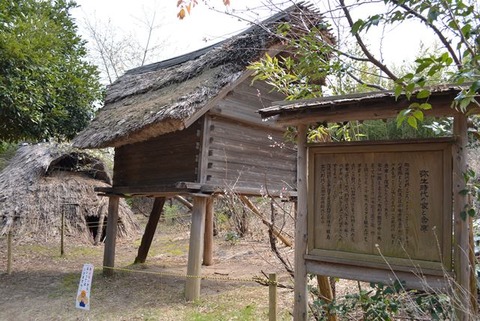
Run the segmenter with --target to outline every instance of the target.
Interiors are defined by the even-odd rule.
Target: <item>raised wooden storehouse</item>
[[[275,32],[280,23],[288,22],[293,26],[292,33],[306,32],[305,27],[318,24],[322,19],[319,14],[303,5],[296,5],[282,12],[234,37],[209,47],[178,57],[131,70],[117,80],[108,90],[105,105],[90,126],[75,138],[74,145],[83,148],[115,147],[113,184],[111,188],[98,190],[110,196],[113,212],[117,196],[153,196],[156,200],[137,259],[140,263],[145,260],[165,197],[180,194],[194,195],[194,203],[188,274],[198,275],[203,244],[205,218],[207,214],[207,228],[205,245],[204,264],[211,264],[211,239],[212,235],[211,202],[207,200],[212,194],[227,190],[246,195],[277,194],[281,191],[295,191],[296,165],[294,148],[284,144],[283,129],[271,122],[262,121],[257,111],[273,102],[284,98],[263,81],[256,81],[252,84],[252,71],[246,68],[253,62],[258,60],[267,53],[272,56],[284,52],[285,47],[283,40],[276,36]],[[105,266],[113,266],[113,256],[114,236],[111,236],[105,252]],[[186,296],[190,299],[198,296],[199,286],[191,287],[187,286]],[[187,282],[200,283],[198,278],[190,278]],[[325,41],[333,41],[325,30]]]

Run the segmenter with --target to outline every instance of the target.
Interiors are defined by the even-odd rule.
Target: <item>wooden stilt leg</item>
[[[185,296],[187,301],[192,301],[198,299],[200,296],[200,275],[204,241],[206,206],[207,198],[200,196],[194,196],[194,204],[192,215],[192,220],[190,237],[188,261],[186,286],[185,291]]]
[[[213,221],[214,212],[213,207],[213,198],[211,197],[207,199],[206,206],[205,230],[204,242],[203,265],[208,266],[212,265],[213,263],[213,226],[214,228]]]
[[[108,267],[114,268],[116,239],[118,219],[119,196],[110,196],[109,199],[108,213],[106,234],[106,238],[104,252],[104,259],[103,264],[104,266],[103,273],[105,276],[109,276],[113,275],[113,270]]]
[[[138,250],[137,256],[135,259],[134,264],[141,263],[145,262],[158,224],[166,199],[165,197],[157,197],[154,201],[153,207],[142,238],[140,246]]]

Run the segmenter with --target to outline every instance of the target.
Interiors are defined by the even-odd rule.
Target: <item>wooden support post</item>
[[[201,281],[200,277],[202,256],[204,240],[205,225],[206,207],[207,198],[200,196],[194,196],[191,229],[189,245],[187,276],[185,291],[185,297],[187,301],[192,301],[197,300],[200,296],[200,287]]]
[[[214,226],[214,222],[213,217],[214,219],[213,197],[209,197],[206,202],[206,212],[205,225],[204,246],[203,261],[203,265],[208,266],[213,265],[213,242]]]
[[[60,256],[64,256],[64,243],[65,225],[65,205],[64,205],[62,210],[61,217],[61,237],[60,252]]]
[[[331,285],[329,280],[327,276],[319,275],[317,275],[317,281],[319,293],[319,298],[323,300],[328,303],[331,303],[333,300],[333,293]],[[327,317],[328,317],[328,321],[337,321],[336,315],[332,315],[328,314]]]
[[[119,196],[109,196],[108,216],[107,221],[106,238],[104,251],[104,255],[103,266],[104,264],[103,273],[104,276],[111,276],[114,274],[112,269],[109,269],[114,267],[115,255],[116,240],[118,219]]]
[[[459,114],[454,117],[453,133],[455,140],[453,175],[454,213],[454,225],[455,223],[454,238],[455,269],[457,285],[457,294],[456,299],[459,301],[454,305],[459,306],[456,311],[458,321],[466,321],[470,320],[472,315],[471,304],[470,281],[471,265],[470,267],[469,256],[470,247],[469,240],[469,219],[462,219],[460,213],[465,210],[465,206],[468,202],[467,197],[459,193],[466,188],[464,177],[467,168],[466,163],[467,127],[467,118],[464,114]]]
[[[244,195],[240,195],[240,200],[256,215],[262,220],[262,223],[272,229],[272,233],[281,241],[288,247],[292,247],[292,243],[290,239],[286,236],[282,235],[271,222],[265,219],[259,209],[250,201],[248,197]]]
[[[138,250],[137,256],[134,261],[134,264],[141,263],[145,262],[154,237],[159,220],[166,200],[165,196],[155,198],[151,213],[144,232],[139,249]]]
[[[277,319],[277,276],[275,273],[271,273],[270,275],[269,273],[269,321],[276,321]]]
[[[13,244],[12,240],[13,238],[11,230],[10,230],[7,235],[7,273],[9,276],[12,272],[12,242]]]
[[[305,257],[307,249],[307,212],[308,208],[307,203],[308,196],[307,191],[307,126],[303,124],[297,127],[297,208],[295,228],[294,267],[294,304],[293,319],[296,321],[307,321],[307,315],[308,301],[307,292],[307,275]]]

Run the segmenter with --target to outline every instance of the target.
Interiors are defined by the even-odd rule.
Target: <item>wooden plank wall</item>
[[[262,120],[257,110],[270,106],[275,101],[280,101],[284,99],[284,96],[275,92],[271,92],[272,87],[263,82],[257,81],[251,84],[251,77],[240,84],[212,109],[210,113],[214,115],[219,115],[223,117],[234,119],[242,122],[264,126],[280,128],[274,121],[268,121]]]
[[[196,182],[198,174],[197,170],[200,147],[201,131],[203,119],[184,130],[163,135],[156,138],[143,142],[122,146],[115,149],[113,187],[125,187],[154,186],[173,184],[180,181]]]
[[[247,79],[230,93],[215,107],[211,110],[205,126],[204,155],[206,155],[202,168],[201,182],[210,185],[256,189],[260,189],[265,186],[270,190],[278,190],[285,187],[289,190],[295,189],[296,183],[296,151],[291,143],[284,146],[283,129],[276,126],[274,122],[263,122],[257,111],[261,108],[268,106],[273,101],[284,99],[281,95],[271,92],[271,87],[262,82],[257,81],[251,86],[251,79]]]
[[[283,132],[271,129],[267,131],[265,128],[251,126],[219,117],[215,117],[210,120],[207,166],[205,174],[205,184],[232,187],[253,188],[260,189],[263,185],[272,190],[278,190],[285,187],[290,190],[295,189],[296,171],[295,151],[292,146],[281,148],[275,143],[283,144]]]

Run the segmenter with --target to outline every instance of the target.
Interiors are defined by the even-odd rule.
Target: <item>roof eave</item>
[[[270,118],[275,117],[277,123],[286,126],[293,126],[301,124],[319,122],[317,121],[338,122],[358,120],[395,118],[401,110],[409,107],[412,102],[423,101],[413,98],[409,101],[404,95],[396,98],[393,92],[387,91],[385,92],[379,92],[325,97],[307,100],[301,100],[294,102],[279,102],[272,106],[259,111],[262,118]],[[432,92],[429,101],[434,108],[424,111],[426,116],[443,117],[455,116],[460,112],[451,107],[451,103],[454,98],[461,89],[457,87],[448,87]],[[472,104],[468,109],[468,113],[479,113],[479,107]]]

